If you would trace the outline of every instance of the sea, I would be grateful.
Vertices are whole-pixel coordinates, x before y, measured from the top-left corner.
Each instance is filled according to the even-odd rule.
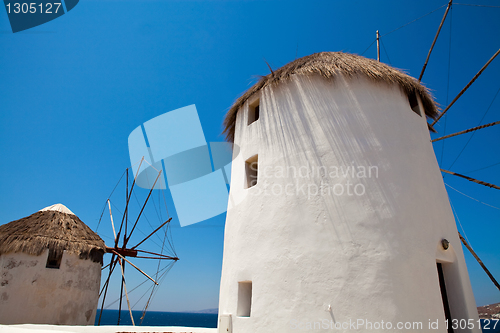
[[[137,326],[170,326],[195,327],[216,328],[217,326],[218,315],[215,313],[190,313],[168,312],[148,311],[141,322],[142,311],[132,311],[134,321]],[[101,319],[101,325],[117,325],[118,321],[118,310],[104,310]],[[485,320],[481,319],[481,324],[483,333],[500,333],[500,322],[497,320]],[[129,312],[125,310],[121,310],[120,325],[132,325]],[[98,324],[100,310],[97,310],[95,325]]]
[[[216,328],[217,326],[218,315],[211,313],[188,313],[168,312],[148,311],[141,322],[142,311],[132,311],[135,325],[140,326],[171,326],[194,327]],[[118,321],[118,310],[103,310],[103,312],[100,325],[117,325]],[[120,316],[120,325],[133,325],[128,310],[122,310]],[[99,308],[97,311],[95,325],[99,324],[98,323],[100,311]]]

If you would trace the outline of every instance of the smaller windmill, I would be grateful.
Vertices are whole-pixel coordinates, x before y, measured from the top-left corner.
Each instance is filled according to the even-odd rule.
[[[129,171],[128,167],[124,173],[126,176],[126,190],[125,207],[118,230],[115,227],[110,198],[107,199],[103,212],[107,208],[109,211],[110,220],[113,231],[114,238],[112,246],[106,246],[106,252],[112,255],[110,262],[106,266],[102,267],[102,270],[108,269],[108,275],[106,280],[102,287],[99,295],[102,299],[101,308],[98,321],[100,326],[104,307],[112,275],[117,267],[120,267],[121,281],[120,294],[119,298],[118,325],[120,322],[123,294],[125,294],[132,324],[135,325],[130,302],[126,284],[125,273],[126,264],[128,264],[143,275],[154,284],[149,298],[143,311],[141,321],[144,317],[155,289],[159,285],[158,278],[156,280],[134,264],[127,258],[150,259],[162,261],[170,261],[171,263],[163,269],[165,274],[170,270],[174,263],[179,260],[172,245],[171,241],[167,239],[168,235],[168,226],[173,218],[169,218],[140,241],[134,245],[130,247],[130,241],[134,231],[138,230],[137,226],[144,213],[145,208],[162,173],[162,170],[156,170],[158,173],[154,182],[131,227],[129,225],[130,201],[136,184],[137,174],[136,174],[129,190]],[[167,255],[163,253],[158,253],[141,249],[139,247],[165,227],[167,226],[164,237],[163,244],[167,241],[174,255]],[[137,169],[140,170],[142,164],[145,160],[143,156]],[[156,276],[161,269],[159,264]]]
[[[106,250],[105,242],[70,210],[62,204],[54,204],[25,217],[0,226],[0,324],[8,325],[13,324],[89,325],[94,324],[97,307],[103,255]]]

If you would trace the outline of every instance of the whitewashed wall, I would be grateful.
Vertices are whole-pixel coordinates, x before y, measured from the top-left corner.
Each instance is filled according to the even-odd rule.
[[[436,266],[437,261],[444,263],[453,318],[475,320],[475,329],[462,331],[480,332],[477,323],[478,317],[460,242],[450,206],[431,143],[425,119],[411,110],[407,98],[398,87],[371,83],[364,79],[346,80],[338,76],[333,83],[318,76],[295,76],[291,81],[263,90],[260,95],[260,119],[247,126],[248,102],[238,114],[235,141],[242,150],[232,165],[231,194],[226,223],[219,309],[220,316],[231,314],[231,329],[235,333],[314,331],[359,320],[374,323],[422,322],[423,331],[445,332],[444,314]],[[252,281],[251,317],[237,317],[238,285],[241,281]],[[257,185],[244,190],[245,172],[244,161],[258,153],[259,173]],[[371,177],[354,174],[339,175],[314,173],[305,178],[305,170],[314,170],[355,167],[359,171],[359,166],[372,169]],[[349,181],[363,195],[339,195],[314,193],[321,185],[347,189]],[[385,331],[363,326],[347,326],[337,332]],[[451,241],[450,249],[444,251],[440,245],[442,237]],[[280,171],[302,168],[302,176]],[[439,321],[439,329],[428,329],[429,322]],[[227,329],[219,327],[221,333]]]
[[[54,269],[46,268],[48,250],[38,257],[21,253],[8,254],[0,256],[0,324],[17,324],[21,323],[71,325],[93,325],[97,307],[101,270],[101,265],[90,260],[80,260],[77,255],[65,253],[62,258],[60,269]]]

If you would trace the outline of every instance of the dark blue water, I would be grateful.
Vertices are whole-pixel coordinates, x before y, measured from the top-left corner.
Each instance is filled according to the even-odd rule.
[[[161,312],[149,311],[146,314],[141,324],[142,311],[132,311],[134,319],[136,325],[147,326],[172,326],[197,327],[216,328],[218,315],[216,314],[192,313]],[[104,310],[101,319],[101,325],[117,325],[118,315],[118,310]],[[122,309],[121,316],[120,325],[132,325],[129,312]],[[100,310],[97,310],[95,325],[98,323]]]
[[[172,326],[195,327],[217,328],[218,314],[190,313],[162,312],[148,311],[141,324],[141,311],[132,311],[134,319],[136,325],[147,326]],[[104,310],[101,321],[101,325],[117,325],[118,315],[118,310]],[[500,333],[500,322],[495,320],[489,321],[485,320],[481,320],[482,331],[485,333]],[[132,325],[131,319],[128,311],[122,310],[121,316],[120,325]],[[97,325],[100,311],[98,309],[96,317],[95,325]]]

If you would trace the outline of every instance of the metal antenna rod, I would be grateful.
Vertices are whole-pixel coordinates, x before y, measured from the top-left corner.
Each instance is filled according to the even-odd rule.
[[[378,29],[376,32],[377,49],[377,61],[381,62],[380,61],[380,35]]]

